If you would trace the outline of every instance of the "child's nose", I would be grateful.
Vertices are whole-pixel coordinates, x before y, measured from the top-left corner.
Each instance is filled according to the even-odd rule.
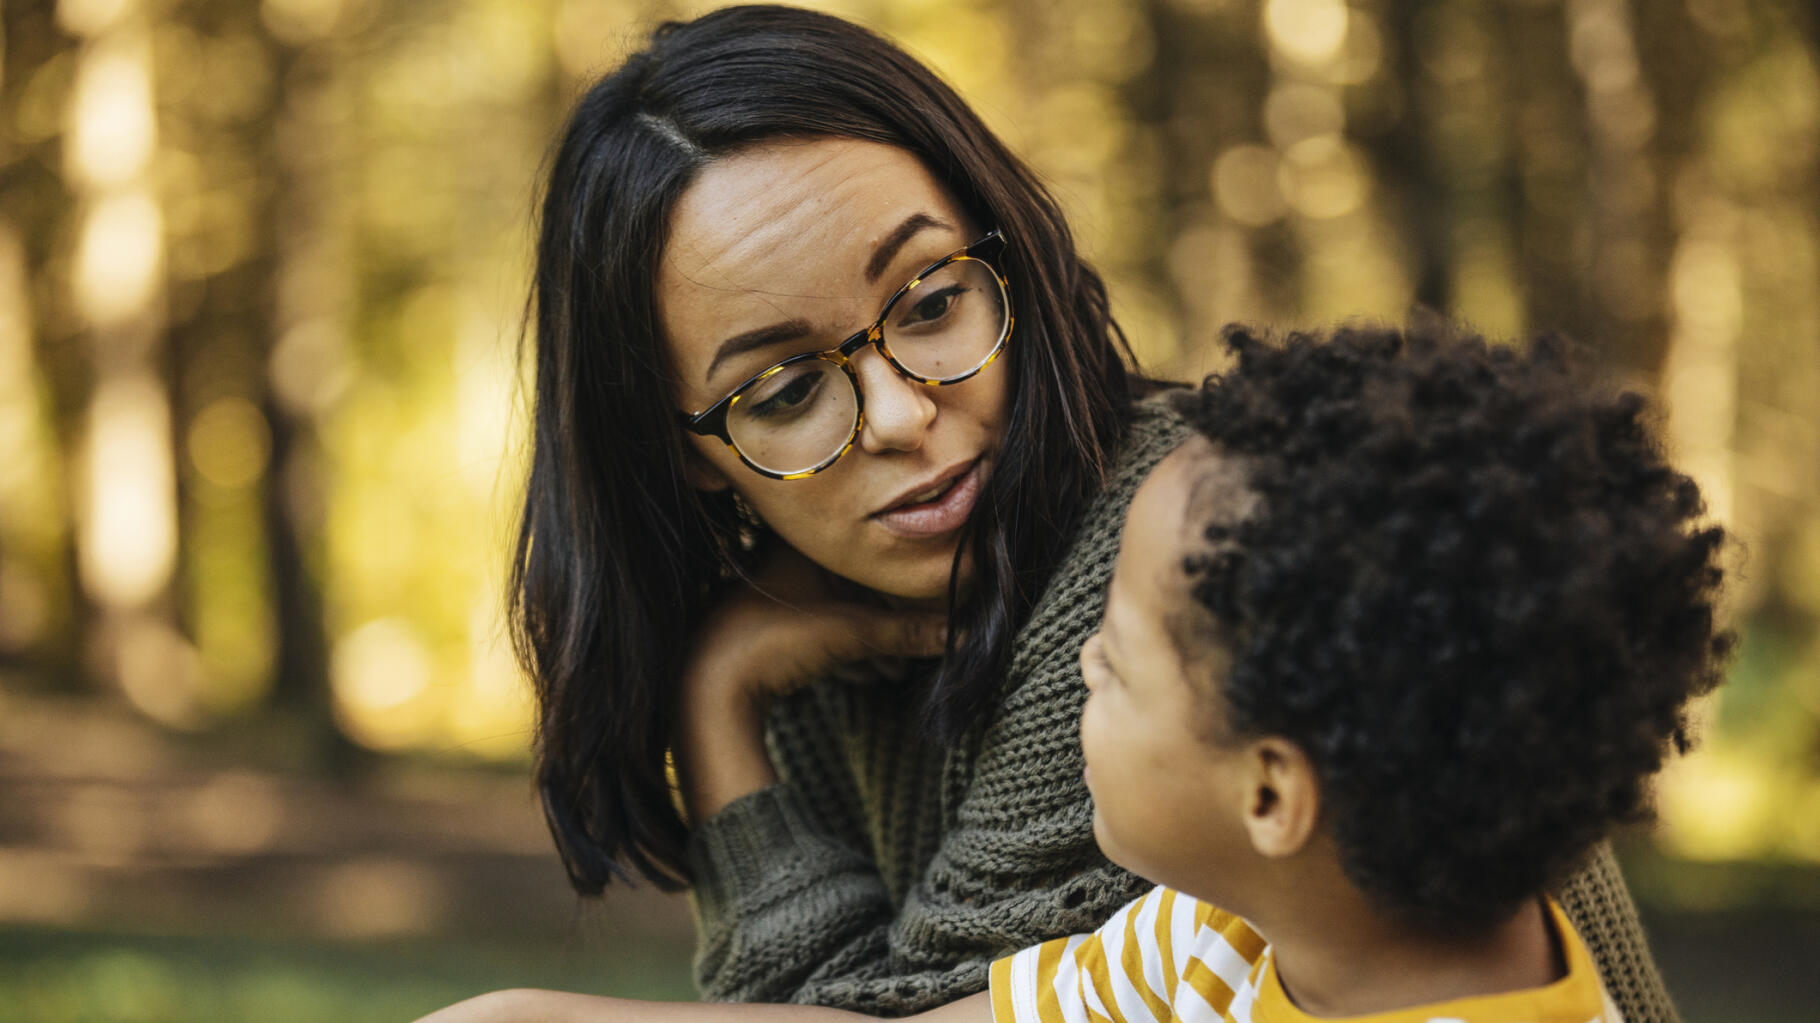
[[[1094,673],[1090,663],[1094,655],[1094,646],[1100,642],[1100,634],[1096,631],[1088,637],[1080,649],[1078,657],[1082,672],[1083,680],[1090,691],[1094,689]]]

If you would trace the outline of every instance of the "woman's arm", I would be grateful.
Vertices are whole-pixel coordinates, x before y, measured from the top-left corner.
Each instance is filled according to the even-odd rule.
[[[943,618],[842,602],[824,573],[792,550],[773,550],[753,588],[722,605],[703,627],[685,668],[675,754],[689,818],[697,822],[688,853],[700,933],[696,970],[703,996],[712,1001],[787,1002],[813,972],[876,957],[884,950],[878,941],[895,910],[863,835],[861,800],[840,749],[848,721],[826,717],[816,693],[800,691],[806,678],[836,676],[849,663],[876,656],[929,656],[940,652]],[[791,783],[780,782],[764,735],[767,718],[788,737],[778,752]],[[868,683],[829,682],[838,698],[844,686]]]
[[[425,1016],[417,1023],[873,1023],[874,1018],[839,1009],[815,1006],[753,1005],[639,1001],[535,989],[513,989],[484,994]],[[920,1023],[991,1023],[991,1009],[988,995],[983,992],[913,1017]]]
[[[851,663],[879,657],[933,657],[943,652],[946,618],[936,613],[904,611],[847,600],[826,572],[786,545],[777,543],[751,585],[733,594],[698,629],[680,684],[679,728],[673,747],[689,819],[704,822],[738,799],[778,782],[764,742],[765,719],[771,702]]]
[[[742,797],[696,829],[688,850],[698,934],[695,974],[702,997],[712,1001],[791,1002],[818,971],[851,969],[853,963],[885,958],[884,936],[895,914],[889,889],[866,836],[864,802],[844,753],[851,721],[842,711],[842,683],[830,683],[821,690],[788,697],[772,720],[772,739],[786,780]]]

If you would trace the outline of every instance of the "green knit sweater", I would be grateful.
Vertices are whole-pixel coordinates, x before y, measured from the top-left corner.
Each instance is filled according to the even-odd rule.
[[[890,1017],[920,1011],[986,988],[990,961],[1048,938],[1091,930],[1152,885],[1106,860],[1095,844],[1078,730],[1086,690],[1078,669],[1078,649],[1098,623],[1126,507],[1148,470],[1186,436],[1186,427],[1157,401],[1140,402],[1116,472],[1083,517],[1052,581],[1017,638],[1009,678],[996,706],[951,750],[924,741],[914,726],[914,701],[901,684],[823,682],[779,702],[768,723],[767,742],[782,781],[734,802],[696,829],[689,852],[699,936],[695,976],[707,1000],[818,1003]],[[1600,964],[1605,983],[1629,1023],[1673,1023],[1677,1018],[1647,949],[1630,897],[1608,849],[1603,846],[1557,896]]]

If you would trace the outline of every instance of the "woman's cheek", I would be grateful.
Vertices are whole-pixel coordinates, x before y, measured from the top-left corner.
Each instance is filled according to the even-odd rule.
[[[854,561],[853,555],[858,544],[838,510],[843,505],[826,484],[837,481],[817,476],[799,480],[781,481],[766,480],[744,487],[741,494],[759,518],[779,537],[813,562],[838,575],[853,578]]]

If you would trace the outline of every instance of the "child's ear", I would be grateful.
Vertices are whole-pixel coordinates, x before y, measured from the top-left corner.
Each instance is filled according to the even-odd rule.
[[[691,444],[685,444],[683,455],[683,471],[686,482],[694,489],[710,493],[725,490],[732,485],[726,474],[705,457],[700,451]]]
[[[1250,782],[1244,816],[1245,827],[1254,849],[1263,856],[1277,858],[1292,856],[1303,849],[1313,836],[1319,818],[1320,800],[1318,778],[1311,762],[1301,748],[1285,739],[1272,736],[1255,741],[1248,752]]]

